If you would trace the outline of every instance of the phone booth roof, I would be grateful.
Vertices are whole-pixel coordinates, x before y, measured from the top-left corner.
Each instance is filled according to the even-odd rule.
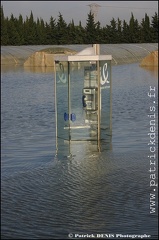
[[[74,62],[79,62],[84,61],[82,62],[91,61],[97,61],[108,60],[112,60],[112,55],[99,55],[95,54],[95,50],[94,47],[89,47],[91,48],[87,48],[74,55],[65,55],[63,56],[59,55],[54,57],[55,62],[58,61],[72,62],[76,61]]]

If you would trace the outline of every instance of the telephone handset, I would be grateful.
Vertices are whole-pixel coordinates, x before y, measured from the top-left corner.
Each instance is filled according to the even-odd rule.
[[[82,97],[82,103],[84,108],[87,106],[86,101],[86,96],[84,94]]]

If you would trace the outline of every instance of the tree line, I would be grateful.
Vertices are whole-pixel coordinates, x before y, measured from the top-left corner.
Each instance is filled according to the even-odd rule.
[[[23,19],[21,13],[17,19],[12,13],[10,18],[4,16],[3,7],[1,5],[1,45],[54,45],[77,44],[90,44],[97,43],[101,44],[126,43],[158,43],[158,14],[156,13],[152,16],[151,21],[149,17],[146,13],[140,24],[134,17],[133,12],[128,23],[125,20],[121,21],[118,17],[116,21],[113,17],[109,24],[102,27],[99,21],[95,24],[94,15],[90,12],[88,13],[85,27],[83,27],[80,20],[78,25],[74,25],[74,20],[71,20],[68,25],[60,12],[57,20],[51,16],[48,24],[42,18],[38,18],[35,20],[31,10],[30,16]]]

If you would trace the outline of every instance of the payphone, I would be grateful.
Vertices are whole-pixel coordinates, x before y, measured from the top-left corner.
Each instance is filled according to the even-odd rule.
[[[97,120],[98,102],[98,97],[97,99],[98,93],[98,89],[96,88],[83,88],[83,92],[82,101],[83,106],[85,123],[87,123],[89,124],[91,129],[90,130],[93,128],[95,132],[96,131],[97,133]]]
[[[84,113],[85,123],[89,123],[90,125],[91,130],[92,128],[93,127],[97,132],[97,122],[98,104],[98,81],[97,66],[96,62],[90,62],[89,65],[85,66],[84,67],[84,86],[82,94],[82,100]]]
[[[89,111],[93,111],[97,110],[97,88],[83,88],[83,92],[82,101],[84,110]]]

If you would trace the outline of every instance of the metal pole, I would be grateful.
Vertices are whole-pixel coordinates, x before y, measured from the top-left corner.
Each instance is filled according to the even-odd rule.
[[[112,70],[111,61],[110,64],[110,133],[112,136]]]
[[[100,55],[100,45],[98,44],[93,44],[95,55]]]
[[[98,84],[98,150],[100,153],[100,121],[101,117],[100,114],[101,110],[100,112],[101,107],[100,94],[100,72],[99,59],[97,62],[97,68]],[[95,44],[96,51],[95,49],[96,55],[98,55],[100,54],[100,48],[99,44]]]
[[[70,62],[68,62],[68,110],[69,120],[69,124],[68,128],[69,126],[68,132],[69,130],[69,153],[68,157],[71,157],[71,151],[70,147],[71,137],[71,130],[70,123],[71,109],[71,102],[70,87]]]
[[[55,136],[56,134],[55,138],[56,136],[56,156],[57,154],[58,149],[57,136],[57,96],[56,89],[57,91],[56,87],[57,89],[56,84],[56,64],[54,60],[54,73],[55,77],[54,84],[54,97],[55,101],[54,99],[55,103],[54,101],[55,105],[55,115],[56,129]]]

